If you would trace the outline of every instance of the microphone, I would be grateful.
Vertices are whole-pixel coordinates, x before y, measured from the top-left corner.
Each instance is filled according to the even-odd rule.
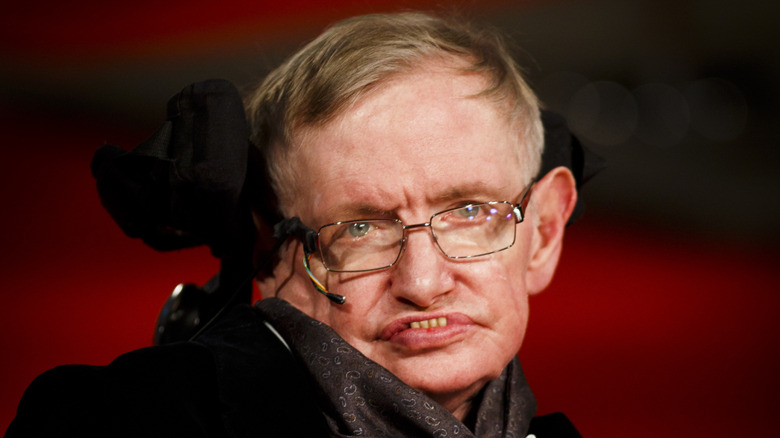
[[[321,290],[318,289],[319,292],[325,295],[328,299],[337,304],[342,305],[345,303],[347,297],[340,295]]]
[[[346,302],[346,297],[338,294],[330,293],[324,285],[315,277],[311,271],[310,267],[309,262],[313,255],[314,254],[305,252],[303,260],[303,264],[306,271],[310,279],[316,290],[327,297],[328,299],[337,304],[342,305]]]

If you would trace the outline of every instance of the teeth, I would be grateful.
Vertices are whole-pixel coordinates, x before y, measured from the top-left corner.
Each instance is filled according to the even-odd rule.
[[[434,318],[426,320],[411,322],[409,326],[411,329],[426,328],[443,327],[447,326],[447,317],[440,317],[438,318]]]

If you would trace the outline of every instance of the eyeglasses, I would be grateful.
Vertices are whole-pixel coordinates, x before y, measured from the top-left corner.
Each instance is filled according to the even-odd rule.
[[[452,259],[462,259],[483,256],[505,250],[513,246],[516,238],[516,224],[523,222],[533,183],[524,192],[519,203],[515,204],[505,201],[498,201],[467,205],[446,210],[433,214],[428,222],[408,225],[397,219],[364,219],[331,223],[323,226],[316,232],[307,229],[309,259],[313,252],[312,244],[316,237],[316,249],[325,268],[334,272],[362,272],[384,269],[394,265],[400,259],[408,238],[408,231],[417,228],[429,228],[437,246],[444,255]]]

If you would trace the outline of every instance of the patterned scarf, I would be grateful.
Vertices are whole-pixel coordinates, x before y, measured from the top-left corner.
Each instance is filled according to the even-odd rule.
[[[488,383],[482,392],[476,414],[475,431],[471,431],[448,411],[424,394],[410,387],[384,368],[366,357],[349,344],[327,325],[309,317],[281,299],[270,298],[258,302],[256,306],[262,315],[281,335],[312,378],[317,388],[319,400],[333,437],[361,436],[366,437],[505,437],[524,438],[536,409],[536,401],[526,381],[517,358],[513,359],[498,378]]]

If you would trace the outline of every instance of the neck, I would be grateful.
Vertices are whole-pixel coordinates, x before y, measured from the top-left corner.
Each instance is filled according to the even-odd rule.
[[[478,399],[483,385],[480,385],[476,390],[462,391],[455,393],[446,393],[446,394],[426,392],[426,395],[446,409],[456,418],[468,426],[474,426],[466,424],[466,420],[473,416],[472,409],[473,406],[478,406]]]

